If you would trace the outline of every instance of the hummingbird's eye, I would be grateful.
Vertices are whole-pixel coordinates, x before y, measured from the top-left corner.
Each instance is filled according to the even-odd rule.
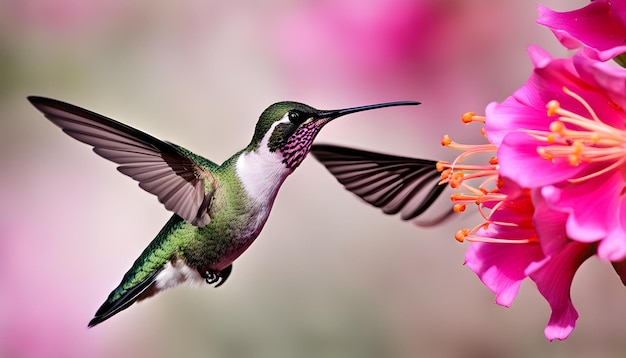
[[[291,123],[299,126],[300,125],[305,122],[307,118],[306,114],[303,113],[297,110],[290,110],[288,116]]]
[[[300,114],[299,113],[294,111],[290,111],[288,116],[290,121],[290,122],[294,123],[298,123],[299,121]]]

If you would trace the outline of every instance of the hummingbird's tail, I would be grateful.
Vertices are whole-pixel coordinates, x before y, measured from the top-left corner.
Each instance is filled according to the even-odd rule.
[[[158,292],[155,287],[156,277],[163,269],[163,268],[155,270],[151,273],[142,281],[138,284],[124,292],[120,295],[118,290],[123,289],[122,285],[112,292],[111,293],[105,302],[97,311],[93,319],[89,322],[88,327],[90,328],[106,320],[116,314],[132,305],[135,302],[149,297]]]
[[[93,327],[132,305],[133,303],[149,297],[161,291],[175,287],[185,282],[200,284],[206,282],[197,269],[186,264],[185,260],[178,256],[178,251],[180,247],[180,241],[176,241],[179,236],[187,237],[192,226],[177,215],[173,215],[154,240],[145,249],[122,279],[119,285],[110,294],[107,299],[97,311],[94,318],[89,322],[88,326]]]

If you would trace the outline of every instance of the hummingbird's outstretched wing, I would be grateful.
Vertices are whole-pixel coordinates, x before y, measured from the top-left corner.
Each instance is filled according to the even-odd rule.
[[[331,145],[313,145],[311,152],[336,178],[347,189],[372,205],[382,209],[385,214],[400,214],[403,220],[412,220],[419,226],[432,226],[441,222],[452,214],[452,205],[445,205],[441,208],[432,209],[425,215],[426,211],[435,203],[447,186],[437,184],[440,180],[440,174],[436,168],[436,161],[396,156]]]
[[[146,133],[109,118],[67,103],[47,98],[31,96],[27,99],[52,122],[73,138],[92,146],[95,153],[118,164],[118,170],[138,181],[141,188],[157,196],[167,209],[172,211],[193,225],[203,227],[211,221],[207,211],[210,204],[213,190],[205,190],[205,184],[212,188],[213,178],[208,165],[210,161],[201,164],[173,144],[160,140]]]

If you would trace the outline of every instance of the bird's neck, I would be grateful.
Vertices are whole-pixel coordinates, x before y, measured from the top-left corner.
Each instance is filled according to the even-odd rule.
[[[250,199],[254,202],[263,205],[272,204],[280,187],[286,178],[293,171],[283,161],[283,154],[279,151],[270,152],[268,144],[271,131],[269,131],[255,147],[242,151],[235,163],[235,170],[237,175]]]

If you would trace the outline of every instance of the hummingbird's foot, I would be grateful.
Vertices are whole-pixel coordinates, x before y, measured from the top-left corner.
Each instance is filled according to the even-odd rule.
[[[215,271],[206,271],[204,275],[201,275],[206,279],[206,283],[208,284],[212,284],[218,281],[219,279],[219,275],[218,277],[219,272]]]
[[[220,271],[216,271],[210,270],[206,271],[203,276],[205,279],[207,284],[212,284],[217,283],[216,288],[222,285],[227,279],[232,271],[232,264]]]

